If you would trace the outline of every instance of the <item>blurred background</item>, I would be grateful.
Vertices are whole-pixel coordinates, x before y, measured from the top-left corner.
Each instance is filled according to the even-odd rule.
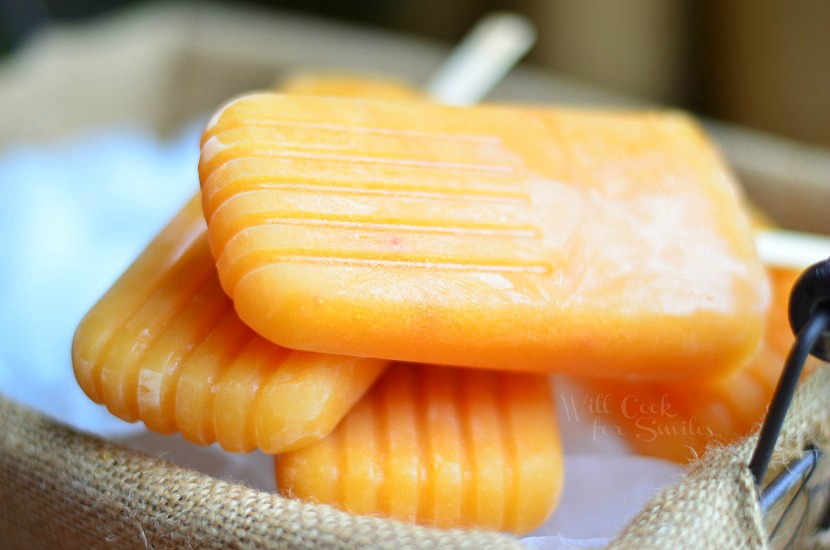
[[[208,116],[229,98],[249,90],[273,87],[288,75],[318,70],[376,74],[421,86],[431,78],[460,38],[485,14],[504,9],[524,14],[535,25],[539,39],[525,60],[494,89],[488,100],[611,108],[678,107],[697,113],[754,201],[787,228],[830,233],[830,2],[823,0],[469,0],[292,0],[248,2],[177,3],[130,0],[0,0],[0,283],[0,391],[83,428],[111,437],[138,429],[113,418],[87,400],[72,378],[70,355],[72,335],[80,319],[174,213],[197,189],[198,136]]]
[[[266,11],[301,13],[435,40],[449,44],[456,42],[485,13],[496,10],[509,10],[528,15],[538,27],[539,41],[527,59],[534,64],[580,80],[649,101],[669,104],[803,141],[830,147],[830,5],[824,0],[625,0],[357,0],[275,0],[225,3],[243,11],[249,6]],[[7,56],[23,47],[33,32],[49,26],[100,19],[103,15],[149,3],[135,0],[2,0],[0,41]]]

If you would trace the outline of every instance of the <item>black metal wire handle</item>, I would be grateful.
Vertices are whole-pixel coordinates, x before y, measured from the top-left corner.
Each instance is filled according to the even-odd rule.
[[[804,365],[810,353],[825,361],[830,361],[830,258],[808,268],[796,282],[790,296],[789,317],[791,328],[796,335],[796,339],[788,355],[750,462],[749,467],[757,487],[762,483]]]

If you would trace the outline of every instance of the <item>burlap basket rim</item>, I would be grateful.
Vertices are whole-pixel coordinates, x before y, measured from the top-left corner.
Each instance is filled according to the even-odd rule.
[[[478,531],[433,529],[376,517],[351,515],[328,506],[300,502],[218,479],[116,445],[72,429],[0,396],[0,511],[0,539],[11,547],[96,547],[107,544],[153,547],[249,548],[270,547],[308,548],[423,547],[470,548],[474,547],[521,548],[517,540],[508,535]],[[691,548],[765,548],[766,541],[753,482],[746,465],[756,440],[754,435],[734,445],[712,449],[689,467],[684,479],[655,496],[622,531],[610,548],[650,548],[684,546]],[[808,444],[827,451],[830,432],[830,366],[821,366],[799,389],[779,440],[771,474],[801,454]]]
[[[352,515],[327,506],[297,501],[216,478],[77,431],[0,395],[0,533],[0,540],[14,547],[96,547],[104,544],[120,546],[225,548],[418,547],[423,546],[521,548],[514,539],[503,534],[459,529],[439,530],[377,517]]]

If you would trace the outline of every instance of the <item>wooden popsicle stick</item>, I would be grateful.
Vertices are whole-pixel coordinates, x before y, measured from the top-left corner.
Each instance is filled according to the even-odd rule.
[[[819,235],[782,230],[762,230],[755,233],[755,243],[760,258],[764,265],[789,268],[802,269],[830,257],[830,236]]]
[[[470,105],[476,103],[486,96],[492,89],[532,47],[536,40],[535,26],[525,17],[514,13],[500,12],[486,16],[475,26],[452,52],[425,88],[428,94],[438,102],[451,105]]]

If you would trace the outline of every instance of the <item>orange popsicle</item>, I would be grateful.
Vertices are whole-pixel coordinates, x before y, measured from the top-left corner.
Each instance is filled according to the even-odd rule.
[[[690,121],[676,114],[612,114],[485,107],[459,109],[418,102],[392,102],[257,94],[236,100],[215,115],[204,134],[200,168],[204,209],[221,282],[242,319],[265,337],[293,349],[477,367],[654,378],[724,375],[754,352],[760,339],[768,291],[734,184],[714,151]]]
[[[329,503],[356,514],[375,514],[445,528],[462,526],[525,532],[541,524],[557,504],[562,482],[562,459],[553,405],[547,381],[544,376],[398,364],[393,364],[328,437],[308,447],[276,457],[277,487],[284,494],[317,502]]]
[[[294,74],[278,83],[277,88],[279,92],[288,94],[366,98],[401,99],[416,99],[423,98],[423,94],[403,82],[399,82],[385,77],[363,76],[351,73],[341,73],[328,71],[299,73]]]
[[[771,398],[793,338],[787,316],[789,295],[793,285],[800,275],[800,271],[770,268],[768,272],[772,282],[773,301],[767,313],[765,335],[760,349],[737,373],[727,379],[707,381],[688,381],[681,383],[639,383],[615,380],[581,380],[592,402],[600,404],[598,420],[622,435],[637,453],[683,462],[703,453],[711,442],[727,444],[748,434],[761,419]]]
[[[254,333],[236,316],[229,298],[222,292],[207,242],[206,230],[198,195],[187,205],[84,318],[76,332],[73,348],[73,363],[78,383],[92,400],[105,404],[112,413],[127,421],[142,420],[149,429],[163,433],[181,432],[186,439],[201,445],[217,441],[226,451],[247,452],[257,447],[272,454],[306,445],[327,435],[386,367],[386,361],[294,351],[279,347]]]

